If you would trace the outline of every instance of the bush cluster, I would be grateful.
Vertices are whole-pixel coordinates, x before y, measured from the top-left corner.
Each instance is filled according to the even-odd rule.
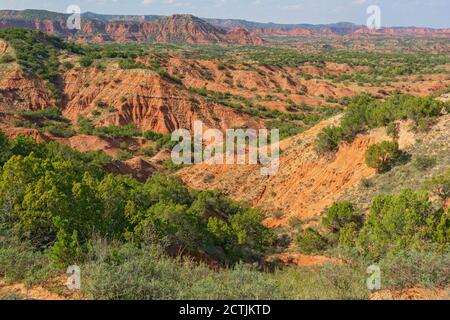
[[[231,262],[237,259],[252,259],[258,257],[271,243],[271,232],[262,225],[263,214],[259,211],[229,200],[216,192],[192,192],[179,179],[157,175],[142,184],[127,176],[116,176],[105,173],[102,167],[110,161],[93,154],[81,154],[53,143],[36,144],[32,140],[23,137],[10,141],[0,134],[0,144],[3,164],[0,181],[0,221],[24,240],[30,241],[34,248],[50,250],[53,261],[60,266],[82,261],[89,250],[89,244],[94,235],[113,241],[132,240],[137,243],[161,242],[174,252],[207,252],[223,262]]]
[[[401,151],[399,150],[399,146],[397,142],[384,141],[378,144],[371,145],[366,152],[365,157],[366,163],[368,167],[376,169],[380,173],[388,171],[401,156]]]
[[[398,120],[410,119],[415,121],[416,125],[420,125],[424,121],[428,123],[440,115],[446,105],[442,102],[429,97],[425,98],[417,97],[405,94],[396,94],[385,101],[379,101],[366,94],[362,94],[353,98],[350,103],[338,127],[330,127],[324,128],[318,136],[316,145],[317,151],[323,153],[337,150],[341,141],[352,141],[356,135],[363,132],[368,129],[387,126],[392,127],[392,123]],[[394,128],[390,128],[390,132],[395,136]]]
[[[374,198],[368,215],[364,218],[350,202],[337,202],[325,213],[321,226],[327,231],[323,234],[314,229],[308,229],[296,240],[301,253],[320,252],[327,248],[337,246],[347,248],[356,248],[362,256],[367,256],[373,259],[380,259],[392,255],[396,255],[409,250],[445,252],[450,244],[450,210],[442,207],[438,208],[431,202],[429,192],[414,192],[410,190],[404,190],[397,195],[379,195]]]

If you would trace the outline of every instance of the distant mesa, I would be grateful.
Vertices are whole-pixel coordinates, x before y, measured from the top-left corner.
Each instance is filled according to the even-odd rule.
[[[27,28],[55,34],[73,40],[85,42],[143,42],[167,44],[174,43],[205,44],[226,44],[261,45],[265,43],[264,37],[276,36],[281,37],[354,37],[403,36],[441,38],[450,38],[450,29],[440,29],[407,27],[384,28],[373,31],[365,27],[346,22],[324,25],[263,23],[232,19],[205,19],[186,14],[178,14],[170,16],[146,15],[106,15],[87,12],[82,14],[83,23],[82,30],[75,32],[67,28],[66,23],[69,14],[59,13],[41,10],[25,10],[21,11],[9,10],[0,10],[0,28]]]

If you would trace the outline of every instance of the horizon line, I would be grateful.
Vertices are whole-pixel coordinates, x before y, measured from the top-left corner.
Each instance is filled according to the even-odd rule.
[[[269,24],[289,26],[321,26],[341,24],[352,24],[356,27],[368,27],[365,25],[360,23],[348,21],[340,21],[324,23],[307,23],[309,22],[289,23],[268,21],[266,22],[254,20],[246,18],[226,18],[206,17],[202,17],[198,15],[190,13],[174,13],[169,15],[161,14],[125,14],[103,13],[96,12],[87,10],[89,11],[82,12],[81,15],[89,13],[104,16],[140,17],[144,16],[149,16],[168,17],[176,15],[190,15],[201,19],[218,20],[228,20],[243,21],[252,23],[265,24]],[[386,25],[381,28],[422,28],[439,30],[440,29],[446,29],[450,28],[450,26],[444,27],[439,27],[408,25]],[[29,8],[20,10],[16,9],[0,8],[0,11],[14,11],[18,12],[29,11],[42,11],[52,13],[62,14],[66,15],[70,15],[71,13],[56,11],[45,9],[41,9]]]

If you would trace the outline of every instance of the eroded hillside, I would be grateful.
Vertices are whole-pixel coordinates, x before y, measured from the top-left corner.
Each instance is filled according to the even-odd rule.
[[[398,192],[403,189],[413,187],[419,188],[424,181],[445,171],[450,166],[448,132],[450,132],[450,117],[446,114],[436,122],[427,133],[417,133],[410,122],[400,122],[398,146],[412,158],[411,162],[399,167],[384,175],[377,175],[375,170],[368,167],[365,160],[366,152],[369,146],[390,139],[385,128],[374,129],[365,134],[358,135],[353,141],[343,143],[335,154],[319,155],[315,149],[317,134],[324,128],[339,123],[339,117],[324,121],[306,132],[281,142],[280,146],[282,151],[279,172],[270,178],[260,174],[260,166],[226,165],[221,166],[204,164],[193,166],[182,170],[178,173],[189,186],[199,189],[217,189],[234,199],[247,202],[272,214],[266,220],[267,224],[274,227],[287,224],[293,217],[307,223],[317,223],[321,218],[325,210],[340,199],[350,200],[365,210],[369,208],[374,195],[385,192]],[[432,157],[437,163],[426,169],[416,169],[416,157]],[[414,187],[410,185],[410,178],[417,182]],[[432,170],[424,175],[428,169]]]

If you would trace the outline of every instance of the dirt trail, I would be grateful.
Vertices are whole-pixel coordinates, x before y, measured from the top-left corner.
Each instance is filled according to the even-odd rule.
[[[450,300],[449,291],[450,293],[450,288],[443,289],[431,288],[426,288],[416,287],[418,288],[413,288],[398,290],[385,290],[374,293],[370,295],[370,300]]]
[[[338,264],[343,263],[339,259],[323,256],[313,256],[303,255],[299,253],[283,253],[278,257],[281,262],[286,265],[291,265],[304,267],[313,266],[319,266],[327,263]]]
[[[2,282],[0,282],[0,299],[4,297],[16,297],[21,299],[30,300],[66,300],[65,298],[57,294],[52,292],[45,288],[41,286],[31,287],[33,288],[28,288],[23,284],[5,284]]]
[[[69,290],[66,285],[67,278],[63,275],[47,280],[42,284],[29,287],[22,283],[7,283],[3,280],[0,280],[0,299],[15,299],[38,300],[83,300],[87,299],[86,294],[76,290]]]

